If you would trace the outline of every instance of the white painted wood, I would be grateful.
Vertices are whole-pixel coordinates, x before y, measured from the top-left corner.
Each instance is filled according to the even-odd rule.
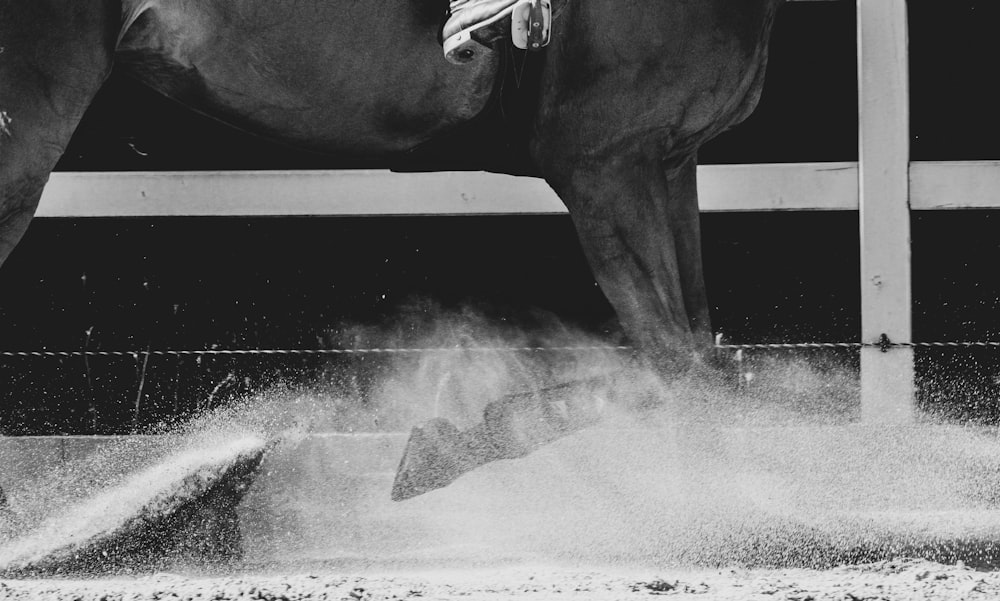
[[[907,17],[905,0],[857,0],[859,92],[859,168],[861,247],[861,334],[863,342],[876,342],[883,333],[895,342],[910,342],[912,338],[909,199],[909,114]],[[895,348],[885,352],[877,348],[865,348],[861,354],[861,415],[863,421],[878,423],[903,423],[912,421],[915,415],[913,351],[909,348]]]
[[[384,171],[242,171],[238,172],[128,173],[54,173],[36,215],[43,217],[266,216],[460,215],[465,214],[565,214],[565,207],[541,180],[480,173],[396,174]],[[859,205],[858,166],[854,162],[699,166],[699,192],[702,211],[858,210]],[[950,162],[911,162],[909,172],[910,210],[1000,209],[1000,161],[954,161]]]
[[[831,163],[801,163],[698,166],[699,205],[703,212],[726,211],[840,210],[858,210],[858,175],[857,164],[852,162]]]
[[[970,161],[966,162],[911,162],[909,174],[910,182],[910,204],[912,210],[983,209],[991,209],[1000,208],[1000,161]]]
[[[173,216],[426,215],[445,215],[524,213],[563,213],[566,209],[543,180],[482,173],[395,174],[384,171],[353,170],[349,171],[243,171],[219,172],[55,173],[46,188],[37,214],[43,217],[94,217],[111,216],[134,217]]]
[[[555,214],[567,212],[563,204],[542,180],[473,172],[402,174],[383,171],[234,171],[230,172],[204,172],[54,173],[48,185],[36,215],[43,217],[264,216],[304,216]],[[699,166],[699,191],[703,211],[823,210],[854,210],[858,207],[857,168],[853,162],[805,164]]]

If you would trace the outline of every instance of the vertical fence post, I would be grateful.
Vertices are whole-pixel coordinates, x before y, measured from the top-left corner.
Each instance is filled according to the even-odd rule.
[[[884,334],[892,342],[912,342],[909,188],[909,106],[907,21],[906,0],[857,0],[859,95],[859,190],[860,205],[862,342],[874,343]],[[871,423],[905,423],[915,419],[913,350],[909,347],[884,349],[868,347],[861,350],[861,420]]]

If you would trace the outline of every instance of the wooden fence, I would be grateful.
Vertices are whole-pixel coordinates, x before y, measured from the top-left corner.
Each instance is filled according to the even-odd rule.
[[[699,189],[703,211],[858,210],[861,251],[861,343],[875,343],[885,338],[900,345],[883,348],[868,346],[861,349],[862,419],[874,422],[908,422],[914,416],[914,385],[909,211],[1000,207],[1000,162],[910,162],[909,157],[909,114],[907,12],[906,0],[857,0],[859,103],[859,162],[700,166]],[[326,216],[393,215],[546,214],[566,212],[564,206],[542,180],[481,173],[398,174],[382,171],[240,171],[236,172],[54,173],[38,211],[39,217],[97,217],[322,215]]]

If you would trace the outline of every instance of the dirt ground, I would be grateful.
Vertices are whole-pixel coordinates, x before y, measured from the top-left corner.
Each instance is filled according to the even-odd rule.
[[[931,424],[898,427],[812,422],[793,412],[742,397],[708,416],[702,407],[720,394],[693,385],[664,391],[673,413],[609,416],[607,423],[554,442],[517,461],[497,461],[467,474],[449,486],[403,502],[392,502],[388,493],[406,437],[365,434],[310,436],[281,445],[269,456],[238,510],[245,554],[242,562],[216,571],[193,567],[123,576],[0,579],[0,599],[87,601],[137,600],[328,599],[351,601],[402,599],[633,599],[664,595],[679,599],[778,600],[1000,599],[1000,436],[997,431]],[[66,537],[91,520],[60,508],[80,505],[74,491],[86,469],[39,475],[8,493],[17,516],[36,507],[42,518],[63,514],[69,525],[46,531],[45,539]],[[128,446],[95,458],[97,467],[122,466],[96,487],[102,498],[125,499],[138,488],[128,484],[136,452]],[[774,394],[787,401],[839,382],[798,370],[794,377],[778,374],[776,381],[795,384],[802,392]],[[215,449],[226,436],[198,435]],[[53,505],[50,490],[65,491],[63,505]],[[698,419],[680,420],[690,404]],[[234,430],[223,418],[221,432]]]
[[[344,600],[348,601],[410,599],[430,599],[471,601],[512,598],[585,600],[632,599],[666,596],[672,599],[802,601],[867,601],[914,599],[936,600],[994,599],[1000,597],[1000,572],[979,572],[961,565],[951,566],[916,560],[899,560],[821,570],[792,569],[770,570],[664,570],[657,572],[588,571],[536,568],[517,568],[354,575],[337,575],[317,572],[288,575],[261,575],[241,574],[207,576],[166,573],[140,577],[81,580],[0,580],[0,599],[87,601],[148,600]]]

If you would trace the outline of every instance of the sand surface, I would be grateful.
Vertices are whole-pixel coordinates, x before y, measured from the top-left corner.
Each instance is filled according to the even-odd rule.
[[[219,571],[176,569],[163,573],[83,579],[0,580],[0,599],[276,599],[629,599],[663,595],[681,599],[839,600],[1000,598],[1000,572],[973,570],[1000,567],[1000,442],[997,430],[926,424],[890,427],[808,420],[782,406],[771,407],[755,396],[742,396],[708,414],[705,398],[719,408],[720,391],[689,386],[661,391],[668,408],[658,412],[612,414],[601,426],[569,436],[516,461],[498,461],[467,474],[450,486],[398,504],[387,496],[405,437],[374,434],[311,436],[279,446],[269,457],[239,510],[247,562]],[[807,380],[801,375],[780,380],[802,388],[774,395],[788,404],[829,384],[829,379]],[[14,510],[44,503],[39,515],[59,511],[25,485],[10,496]],[[125,449],[94,464],[122,466],[116,483],[126,481],[135,451]],[[67,493],[63,507],[75,507],[82,499]],[[78,477],[55,488],[71,490]],[[39,484],[57,480],[41,474]]]
[[[919,599],[994,599],[1000,597],[1000,573],[975,571],[963,566],[947,566],[927,561],[899,560],[821,570],[793,569],[763,570],[665,570],[642,572],[526,568],[485,569],[384,574],[344,575],[320,571],[280,575],[258,575],[195,576],[166,573],[142,577],[84,580],[38,580],[0,581],[0,599],[103,600],[179,600],[212,599],[326,600],[461,599],[467,601],[494,599],[641,599],[659,596],[680,599],[836,601]]]

